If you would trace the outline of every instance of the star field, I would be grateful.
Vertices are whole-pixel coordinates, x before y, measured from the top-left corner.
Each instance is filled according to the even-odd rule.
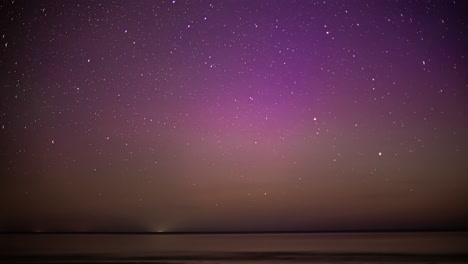
[[[466,228],[468,221],[467,199],[468,175],[468,119],[468,23],[464,1],[102,1],[15,1],[3,1],[0,7],[0,150],[0,231],[260,231]]]

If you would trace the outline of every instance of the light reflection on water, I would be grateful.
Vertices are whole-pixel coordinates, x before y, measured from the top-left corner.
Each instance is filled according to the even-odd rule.
[[[0,235],[0,262],[33,263],[100,263],[104,262],[135,263],[139,262],[156,263],[285,263],[440,263],[468,263],[468,233],[326,233],[321,234],[245,234],[193,235],[69,235]]]

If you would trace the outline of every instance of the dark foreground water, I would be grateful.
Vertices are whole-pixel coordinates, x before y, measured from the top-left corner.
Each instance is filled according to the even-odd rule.
[[[468,233],[332,233],[328,234],[291,234],[185,235],[95,235],[91,234],[77,235],[0,235],[0,263],[201,263],[205,264],[242,263],[415,263],[468,263]]]

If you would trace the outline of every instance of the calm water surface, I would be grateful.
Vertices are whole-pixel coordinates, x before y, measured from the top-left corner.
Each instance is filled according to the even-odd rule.
[[[331,233],[329,234],[293,234],[185,235],[74,235],[0,235],[0,263],[166,263],[202,263],[206,264],[223,263],[339,263],[468,263],[468,233]]]

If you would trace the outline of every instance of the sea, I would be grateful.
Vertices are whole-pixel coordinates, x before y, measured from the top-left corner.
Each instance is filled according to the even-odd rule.
[[[385,232],[383,233],[292,233],[270,234],[0,234],[0,263],[145,263],[174,264],[191,263],[215,264],[260,263],[264,264],[277,263],[442,263],[468,263],[468,232],[445,232],[393,233]]]

